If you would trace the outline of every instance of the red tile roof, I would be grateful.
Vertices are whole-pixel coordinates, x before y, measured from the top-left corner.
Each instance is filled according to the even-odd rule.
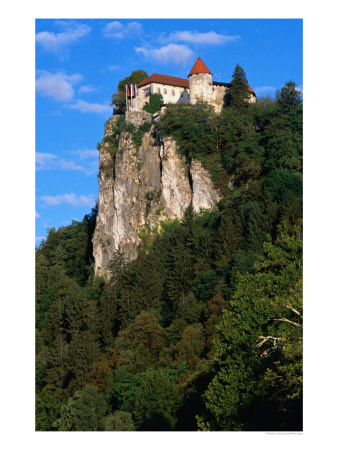
[[[211,74],[210,70],[207,67],[200,57],[196,60],[196,61],[188,76],[193,75],[191,74],[205,73],[209,73]]]
[[[138,84],[138,87],[141,87],[151,83],[157,83],[175,86],[187,88],[189,88],[189,81],[186,79],[177,77],[169,76],[155,73],[150,76]]]
[[[250,92],[255,95],[256,95],[254,90],[248,85],[248,88],[249,92]]]

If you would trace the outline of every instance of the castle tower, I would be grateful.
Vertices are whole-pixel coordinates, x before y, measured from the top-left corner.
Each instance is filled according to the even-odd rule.
[[[195,104],[199,98],[211,103],[212,101],[213,88],[212,81],[212,74],[206,66],[200,57],[196,61],[188,76],[189,78],[190,104]]]

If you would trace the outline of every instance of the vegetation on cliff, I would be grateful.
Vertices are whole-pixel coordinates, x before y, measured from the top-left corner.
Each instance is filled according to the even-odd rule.
[[[150,95],[149,102],[148,104],[144,105],[143,109],[148,112],[152,114],[156,113],[156,112],[160,111],[161,108],[163,103],[163,98],[161,94],[159,93],[155,93]]]
[[[214,181],[222,189],[223,197],[214,211],[196,214],[188,207],[183,221],[165,225],[161,234],[153,237],[152,244],[141,248],[137,259],[127,263],[122,252],[117,252],[111,262],[112,277],[109,282],[94,277],[91,241],[95,224],[96,208],[83,221],[52,231],[36,251],[36,430],[302,430],[302,235],[301,228],[302,206],[302,104],[295,86],[287,83],[274,100],[267,99],[244,108],[234,103],[217,115],[206,105],[170,105],[157,127],[162,136],[173,136],[184,154],[198,159],[209,169]]]

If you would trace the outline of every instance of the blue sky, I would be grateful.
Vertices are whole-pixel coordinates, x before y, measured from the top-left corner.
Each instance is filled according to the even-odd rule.
[[[36,243],[46,236],[49,228],[67,225],[73,220],[81,220],[85,214],[89,213],[98,195],[98,153],[95,146],[103,138],[104,124],[111,114],[110,98],[120,80],[135,70],[142,69],[150,75],[155,72],[185,78],[199,55],[214,75],[219,72],[221,81],[230,82],[235,65],[240,64],[246,72],[249,83],[258,95],[271,95],[287,81],[291,79],[302,88],[302,21],[294,19],[132,19],[49,20],[39,18],[36,22]]]

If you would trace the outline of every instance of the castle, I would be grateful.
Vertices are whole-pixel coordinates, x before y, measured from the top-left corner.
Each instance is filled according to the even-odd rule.
[[[212,105],[216,112],[220,112],[222,108],[227,94],[229,94],[231,84],[212,80],[212,74],[200,57],[196,61],[188,76],[188,79],[154,73],[138,84],[138,96],[131,99],[131,104],[130,106],[132,110],[142,110],[144,105],[149,103],[150,95],[159,92],[162,96],[164,105],[171,103],[188,103],[195,104],[198,99],[202,99]],[[249,102],[256,102],[256,94],[252,88],[248,86],[250,94]]]

